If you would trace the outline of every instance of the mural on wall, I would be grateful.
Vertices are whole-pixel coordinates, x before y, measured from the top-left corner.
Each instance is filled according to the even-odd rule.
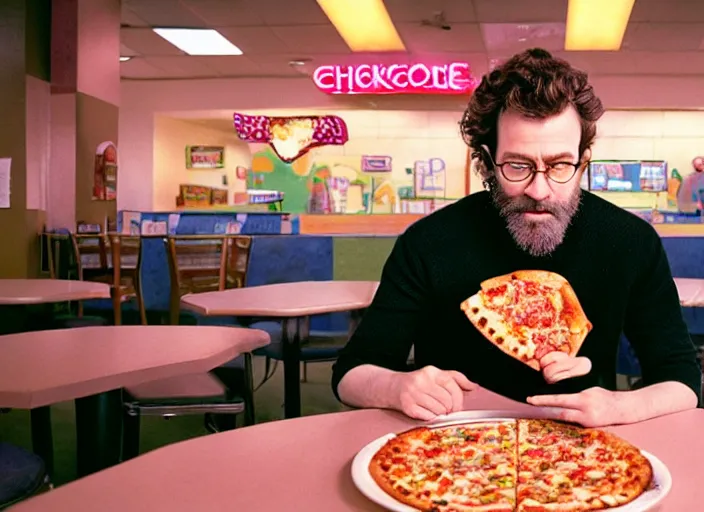
[[[235,113],[233,117],[235,130],[241,140],[251,143],[264,143],[269,144],[275,153],[283,162],[290,163],[298,159],[316,147],[327,145],[344,145],[348,140],[348,131],[344,120],[337,116],[307,116],[285,117],[253,116]]]
[[[117,190],[117,150],[115,144],[106,140],[99,145],[96,150],[92,199],[95,200],[116,200]]]
[[[438,197],[445,197],[446,185],[446,168],[444,160],[440,158],[431,158],[427,160],[420,160],[415,162],[413,170],[414,178],[414,187],[415,197],[419,198]]]
[[[253,154],[252,167],[248,180],[248,189],[266,191],[280,191],[285,194],[284,211],[291,213],[341,214],[429,213],[455,200],[446,197],[446,165],[443,159],[435,157],[409,162],[413,165],[396,174],[391,172],[391,158],[384,156],[363,156],[333,155],[311,151],[290,163],[283,162],[268,145],[257,145],[252,148]]]
[[[374,156],[362,155],[362,171],[367,172],[392,172],[392,158],[389,156]]]

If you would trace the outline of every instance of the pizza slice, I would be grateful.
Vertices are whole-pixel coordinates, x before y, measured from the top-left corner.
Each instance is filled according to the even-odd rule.
[[[592,327],[585,314],[573,289],[565,278],[554,272],[530,270],[524,270],[482,281],[480,291],[463,302],[461,308],[472,323],[487,339],[504,352],[535,369],[540,370],[539,360],[549,352],[560,351],[575,356]]]
[[[422,511],[445,512],[511,512],[515,509],[517,436],[515,421],[493,423],[482,423],[431,429],[427,428],[418,428],[402,433],[390,440],[373,457],[369,467],[371,476],[384,491],[398,501]]]
[[[641,495],[648,487],[652,478],[652,469],[648,460],[633,446],[612,434],[598,430],[586,429],[547,420],[518,420],[518,461],[517,512],[567,512],[596,510],[624,505]]]

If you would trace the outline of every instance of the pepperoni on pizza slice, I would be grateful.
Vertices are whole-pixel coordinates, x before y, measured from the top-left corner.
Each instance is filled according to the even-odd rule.
[[[463,302],[461,308],[472,323],[487,339],[504,352],[535,369],[540,370],[539,360],[548,353],[555,351],[564,352],[572,356],[576,355],[592,326],[585,314],[573,289],[565,278],[554,272],[530,270],[524,270],[482,281],[480,291]]]

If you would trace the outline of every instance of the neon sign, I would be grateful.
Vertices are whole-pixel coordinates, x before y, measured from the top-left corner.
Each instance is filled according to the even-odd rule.
[[[471,77],[469,64],[460,62],[442,65],[410,64],[395,64],[391,65],[365,64],[354,66],[343,66],[331,65],[318,67],[313,74],[314,83],[322,91],[329,94],[467,94],[477,85],[477,81]]]

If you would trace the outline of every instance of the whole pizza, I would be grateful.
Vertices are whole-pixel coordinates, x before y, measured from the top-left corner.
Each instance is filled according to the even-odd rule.
[[[584,312],[575,292],[567,280],[559,274],[540,270],[521,270],[509,274],[492,278],[481,283],[481,290],[461,304],[461,308],[472,323],[488,340],[504,352],[535,369],[540,370],[539,360],[548,353],[558,351],[575,356],[592,327]]]
[[[369,467],[370,474],[377,484],[394,499],[422,511],[443,512],[572,512],[613,508],[629,503],[649,488],[653,473],[649,460],[634,446],[612,434],[596,429],[586,429],[550,420],[517,419],[493,421],[438,427],[419,427],[402,433],[389,440],[372,458]]]

